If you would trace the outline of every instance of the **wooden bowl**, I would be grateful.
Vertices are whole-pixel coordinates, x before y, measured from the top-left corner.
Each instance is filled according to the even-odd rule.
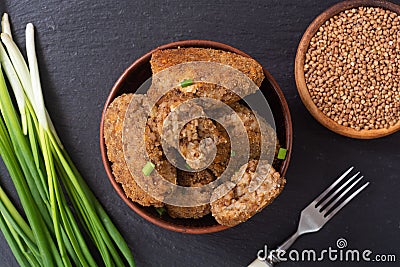
[[[323,12],[316,18],[314,19],[305,32],[299,44],[295,61],[295,77],[297,89],[304,104],[314,118],[327,128],[339,134],[353,138],[366,139],[371,139],[386,136],[400,130],[400,121],[387,129],[360,130],[360,131],[339,124],[327,116],[321,111],[317,107],[312,100],[305,80],[304,69],[305,57],[311,40],[321,26],[332,17],[345,10],[362,6],[371,7],[380,7],[394,12],[400,15],[400,6],[387,1],[375,0],[349,0],[334,5]]]
[[[111,167],[111,163],[107,157],[107,151],[104,139],[103,131],[105,112],[110,103],[118,96],[124,93],[132,93],[136,91],[143,82],[150,78],[152,74],[150,64],[151,55],[155,51],[161,49],[168,49],[180,47],[188,47],[211,48],[232,52],[246,57],[250,57],[243,52],[237,49],[227,45],[211,41],[199,40],[189,40],[185,41],[180,41],[163,45],[144,55],[127,68],[114,85],[105,103],[102,115],[100,127],[100,144],[102,159],[106,172],[111,183],[119,195],[132,210],[147,220],[159,226],[172,231],[195,234],[211,233],[227,229],[228,227],[218,224],[212,216],[208,215],[199,219],[175,219],[168,216],[159,216],[153,207],[145,207],[133,202],[127,198],[121,185],[115,181]],[[275,80],[267,70],[263,68],[265,78],[260,88],[268,101],[274,116],[278,138],[283,146],[289,149],[285,159],[279,163],[279,170],[282,175],[285,175],[290,159],[292,144],[292,127],[291,118],[287,103],[281,90]]]

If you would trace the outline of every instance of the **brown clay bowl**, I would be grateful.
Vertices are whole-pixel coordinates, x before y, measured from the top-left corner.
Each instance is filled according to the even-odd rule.
[[[371,139],[386,136],[400,130],[400,121],[387,129],[362,130],[358,131],[349,127],[346,127],[337,123],[319,110],[312,100],[305,81],[304,68],[305,57],[311,40],[318,30],[320,26],[332,17],[345,10],[362,6],[371,7],[380,7],[394,12],[400,15],[400,6],[387,1],[377,0],[349,0],[334,5],[323,12],[316,18],[312,22],[306,30],[299,44],[295,61],[295,77],[297,89],[304,104],[314,118],[327,128],[337,133],[348,137],[362,139]]]
[[[208,215],[200,219],[174,219],[168,216],[159,216],[153,207],[145,207],[133,202],[127,198],[120,184],[116,182],[112,172],[111,165],[107,157],[107,153],[103,135],[103,127],[105,112],[110,103],[118,96],[124,93],[134,93],[142,83],[151,77],[150,59],[153,52],[159,49],[168,49],[180,47],[188,47],[211,48],[232,52],[248,57],[250,56],[235,48],[224,44],[211,41],[201,40],[187,40],[167,44],[159,47],[154,50],[149,52],[141,57],[128,67],[115,83],[106,101],[101,119],[100,132],[100,144],[102,159],[106,172],[111,183],[119,195],[131,209],[148,221],[166,229],[178,232],[197,234],[211,233],[227,229],[228,227],[218,224],[212,216]],[[292,125],[290,113],[287,103],[281,90],[275,80],[267,70],[264,69],[265,78],[260,88],[268,101],[274,115],[278,138],[281,144],[288,149],[287,158],[279,163],[279,170],[282,175],[285,175],[290,159],[292,144]]]

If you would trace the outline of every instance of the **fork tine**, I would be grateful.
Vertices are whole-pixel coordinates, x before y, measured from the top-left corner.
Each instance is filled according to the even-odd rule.
[[[318,205],[316,207],[320,206],[321,208],[321,209],[334,197],[344,188],[360,174],[360,172],[358,172],[350,178],[344,183],[334,192],[320,204],[316,204]]]
[[[356,181],[346,188],[346,190],[339,195],[328,207],[324,208],[323,214],[324,212],[325,214],[332,209],[332,207],[338,203],[355,185],[364,177],[362,175],[360,178],[356,180]]]
[[[369,182],[367,182],[352,194],[344,201],[337,207],[326,217],[327,221],[329,220],[340,210],[354,198],[363,190],[369,185]]]
[[[354,167],[352,165],[348,170],[341,175],[335,182],[319,195],[314,201],[314,203],[316,203],[320,202],[322,198],[326,196],[332,189],[344,179],[347,175],[349,173],[353,170]]]

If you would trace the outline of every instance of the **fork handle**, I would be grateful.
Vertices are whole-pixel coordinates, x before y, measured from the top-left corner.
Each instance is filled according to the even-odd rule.
[[[280,262],[279,258],[276,254],[277,252],[282,251],[287,251],[300,235],[297,231],[283,243],[275,250],[273,251],[269,251],[267,258],[264,260],[258,259],[260,258],[255,259],[248,267],[264,267],[268,266],[269,267],[273,267],[275,264]]]
[[[276,249],[279,251],[287,251],[297,239],[300,235],[297,231],[283,243]]]
[[[274,266],[275,263],[279,263],[280,261],[279,255],[276,254],[282,251],[287,251],[297,239],[301,234],[297,231],[291,236],[274,251],[269,252],[268,258],[268,262],[270,267]]]

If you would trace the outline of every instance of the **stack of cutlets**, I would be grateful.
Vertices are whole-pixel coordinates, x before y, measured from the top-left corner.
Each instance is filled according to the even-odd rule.
[[[260,158],[261,145],[266,146],[268,150],[275,150],[276,134],[266,121],[240,102],[241,98],[236,94],[221,86],[203,82],[197,82],[187,87],[176,86],[162,96],[150,110],[146,126],[144,139],[147,155],[136,155],[140,157],[145,157],[154,164],[156,169],[162,177],[172,183],[185,187],[199,187],[213,182],[224,172],[232,154],[230,140],[226,129],[235,132],[234,124],[230,124],[229,118],[224,118],[222,114],[218,121],[223,121],[224,126],[214,120],[208,118],[206,113],[203,118],[197,118],[184,125],[178,136],[163,134],[165,130],[173,129],[179,117],[171,118],[169,123],[164,124],[168,115],[178,106],[187,100],[203,97],[209,97],[229,105],[238,115],[246,129],[250,148],[250,161],[241,168],[230,180],[217,187],[212,195],[211,204],[206,204],[193,207],[179,207],[165,204],[161,201],[155,199],[138,186],[131,174],[125,161],[122,141],[123,121],[130,102],[136,100],[138,108],[136,116],[141,116],[140,105],[144,105],[146,101],[146,95],[132,94],[125,94],[118,97],[111,103],[106,112],[104,128],[104,135],[108,157],[112,163],[112,167],[115,178],[122,186],[127,196],[133,201],[145,206],[166,207],[169,215],[174,218],[199,218],[211,213],[220,224],[232,226],[245,221],[270,203],[283,189],[286,180],[272,167],[270,162]],[[264,79],[263,69],[255,60],[237,54],[214,49],[196,48],[179,48],[154,51],[150,64],[154,75],[172,66],[187,62],[200,61],[214,62],[228,65],[242,72],[259,87]],[[168,160],[162,147],[161,137],[165,138],[166,143],[173,143],[178,138],[179,149],[185,159],[190,170],[178,170]],[[208,149],[201,141],[206,138],[212,139],[216,147],[216,154],[213,162],[204,169],[202,159],[207,157],[202,153],[207,153]],[[252,179],[259,181],[260,186],[254,190],[248,190]],[[194,106],[190,108],[202,113],[201,107]],[[261,132],[266,132],[265,139],[261,140]],[[219,195],[225,189],[227,194]],[[149,90],[158,90],[153,87]],[[247,94],[255,92],[244,92]]]

